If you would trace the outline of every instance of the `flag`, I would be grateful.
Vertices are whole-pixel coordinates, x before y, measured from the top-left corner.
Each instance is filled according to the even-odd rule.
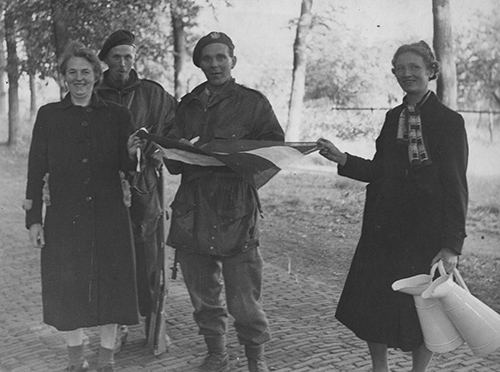
[[[199,166],[227,166],[258,188],[262,186],[281,170],[300,160],[307,154],[317,150],[316,142],[289,142],[246,140],[214,140],[201,146],[193,145],[149,134],[142,131],[137,136],[150,140],[156,144],[165,158]]]

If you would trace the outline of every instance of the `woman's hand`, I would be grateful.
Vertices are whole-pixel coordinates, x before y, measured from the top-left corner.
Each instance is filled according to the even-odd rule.
[[[41,224],[35,223],[35,224],[31,225],[29,229],[29,234],[30,240],[34,248],[41,248],[45,245],[44,234],[43,228]]]
[[[320,154],[326,158],[339,164],[342,166],[344,166],[347,160],[347,155],[339,150],[333,143],[326,139],[321,138],[316,141],[318,146]]]
[[[441,249],[431,262],[431,266],[438,262],[440,260],[442,260],[445,269],[447,273],[451,273],[456,267],[458,263],[458,256],[455,252],[445,248]]]

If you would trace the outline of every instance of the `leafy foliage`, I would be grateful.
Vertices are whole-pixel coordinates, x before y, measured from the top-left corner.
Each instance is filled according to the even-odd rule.
[[[458,95],[459,107],[465,109],[487,109],[486,105],[495,97],[499,97],[500,77],[500,50],[498,46],[500,45],[500,13],[498,9],[494,9],[492,13],[486,14],[482,12],[477,12],[473,17],[473,21],[469,23],[470,26],[457,36],[456,41],[457,74],[458,78]]]
[[[163,62],[171,42],[164,32],[161,23],[163,14],[167,6],[165,0],[79,0],[72,1],[50,0],[21,0],[8,4],[16,16],[19,35],[23,41],[27,56],[21,66],[24,71],[37,72],[42,79],[48,76],[55,77],[57,73],[56,42],[54,35],[54,21],[62,22],[68,40],[78,40],[97,51],[107,36],[116,29],[123,28],[133,30],[138,40],[138,64],[144,66],[145,57],[152,59],[159,63]]]

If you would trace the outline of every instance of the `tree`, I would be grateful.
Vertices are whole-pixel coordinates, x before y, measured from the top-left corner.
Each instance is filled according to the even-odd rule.
[[[187,50],[187,40],[186,29],[192,26],[194,17],[198,12],[200,8],[191,0],[170,0],[170,11],[172,28],[173,40],[174,70],[174,94],[176,99],[179,99],[188,92],[186,73],[186,64],[189,58]]]
[[[0,20],[0,114],[2,117],[5,112],[6,114],[6,105],[7,101],[6,92],[6,82],[5,78],[6,66],[6,58],[5,56],[6,52],[3,40],[5,40],[4,25],[3,20]]]
[[[294,47],[293,70],[292,77],[292,85],[289,106],[288,122],[286,132],[287,141],[298,141],[300,135],[301,115],[303,107],[303,101],[304,97],[307,59],[307,41],[309,32],[312,26],[312,13],[311,11],[313,0],[302,0],[300,17],[297,26]]]
[[[7,65],[8,85],[8,136],[7,145],[11,146],[16,145],[18,141],[19,123],[19,97],[18,93],[19,65],[17,52],[16,35],[16,27],[15,16],[10,7],[8,6],[4,13],[4,18],[5,34],[7,53]]]
[[[433,44],[436,55],[441,64],[441,71],[437,81],[437,95],[444,104],[452,108],[456,109],[457,105],[457,87],[456,70],[453,46],[453,42],[451,21],[450,0],[432,0],[434,33]]]

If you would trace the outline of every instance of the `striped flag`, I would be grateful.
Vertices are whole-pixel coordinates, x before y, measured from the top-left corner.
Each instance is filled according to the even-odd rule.
[[[158,149],[162,152],[164,157],[170,160],[174,160],[193,165],[202,166],[227,166],[258,188],[264,185],[279,171],[302,159],[304,155],[311,153],[317,149],[315,142],[287,142],[248,140],[215,140],[200,146],[186,144],[181,142],[141,132],[137,136],[150,140],[158,145]]]

